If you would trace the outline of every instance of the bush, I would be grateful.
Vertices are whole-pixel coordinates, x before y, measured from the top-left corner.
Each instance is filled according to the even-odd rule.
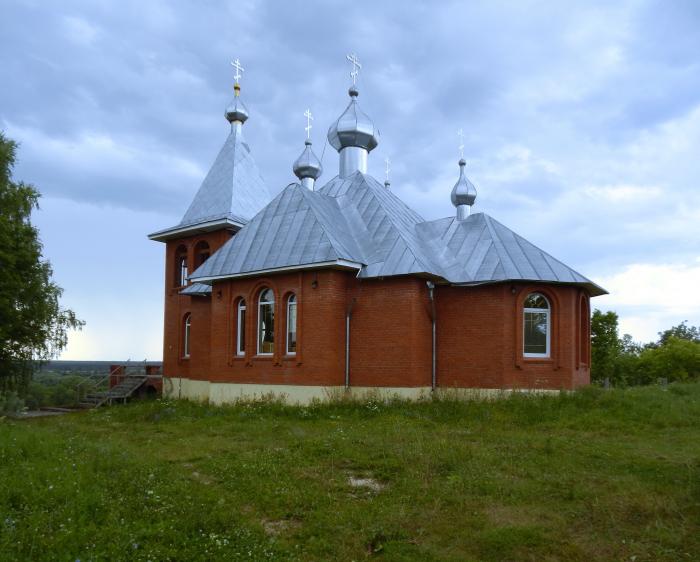
[[[23,410],[25,406],[23,400],[18,397],[17,392],[11,391],[4,393],[0,393],[0,415],[16,414]]]

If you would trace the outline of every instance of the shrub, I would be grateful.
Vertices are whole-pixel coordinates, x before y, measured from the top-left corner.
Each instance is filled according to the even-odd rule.
[[[19,398],[18,394],[13,391],[4,393],[0,393],[0,415],[16,414],[23,410],[25,406],[23,400]]]

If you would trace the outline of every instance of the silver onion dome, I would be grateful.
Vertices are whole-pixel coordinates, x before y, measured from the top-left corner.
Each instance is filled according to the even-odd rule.
[[[452,203],[457,209],[457,218],[462,220],[469,215],[469,209],[474,203],[477,195],[476,188],[466,176],[465,171],[466,162],[463,158],[459,160],[460,172],[460,176],[453,188],[451,194],[451,199]]]
[[[235,97],[226,109],[225,114],[227,120],[231,123],[237,122],[243,123],[248,119],[249,115],[248,111],[240,97],[240,86],[235,83],[234,89],[235,93]]]
[[[370,151],[374,149],[378,144],[379,131],[376,128],[373,122],[359,107],[357,103],[357,98],[359,94],[358,90],[354,86],[349,89],[349,93],[351,100],[345,111],[330,127],[327,135],[329,143],[338,151],[348,147],[355,147]]]
[[[323,171],[322,164],[311,148],[312,143],[308,138],[305,142],[305,149],[293,165],[293,172],[302,182],[306,187],[312,188],[314,183],[321,175]]]

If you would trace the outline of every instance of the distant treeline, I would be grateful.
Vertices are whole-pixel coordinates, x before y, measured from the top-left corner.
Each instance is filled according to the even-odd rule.
[[[144,364],[144,361],[134,361],[126,362],[122,360],[110,361],[79,361],[51,360],[38,366],[37,372],[65,374],[91,374],[108,373],[111,365],[128,365],[135,366]],[[146,361],[145,364],[151,366],[160,366],[163,364],[159,361]]]
[[[591,343],[592,355],[591,378],[594,383],[618,386],[625,386],[700,380],[700,327],[689,326],[686,321],[659,333],[657,341],[644,344],[636,342],[628,333],[619,338],[618,316],[614,311],[603,312],[596,310],[592,314],[591,331]]]

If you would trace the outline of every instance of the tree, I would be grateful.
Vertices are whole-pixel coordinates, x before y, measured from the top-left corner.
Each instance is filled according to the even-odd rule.
[[[653,347],[646,347],[640,354],[634,384],[652,384],[661,379],[665,379],[670,382],[681,382],[700,378],[700,342],[674,336],[670,336],[660,345]]]
[[[67,345],[67,334],[69,329],[81,329],[84,323],[77,319],[74,312],[60,307],[59,300],[63,290],[53,282],[51,264],[42,257],[42,247],[37,229],[31,224],[30,216],[33,209],[38,208],[39,192],[32,186],[12,180],[12,169],[14,165],[17,144],[0,133],[0,391],[12,389],[25,390],[29,381],[36,361],[45,361],[55,356]]]
[[[700,327],[691,326],[687,326],[687,319],[678,325],[659,333],[659,340],[656,346],[661,346],[667,343],[670,338],[674,338],[693,342],[700,343]]]
[[[591,379],[595,382],[602,382],[606,379],[615,381],[617,359],[620,354],[621,346],[618,334],[618,315],[612,311],[604,313],[596,308],[592,314],[591,325]]]

